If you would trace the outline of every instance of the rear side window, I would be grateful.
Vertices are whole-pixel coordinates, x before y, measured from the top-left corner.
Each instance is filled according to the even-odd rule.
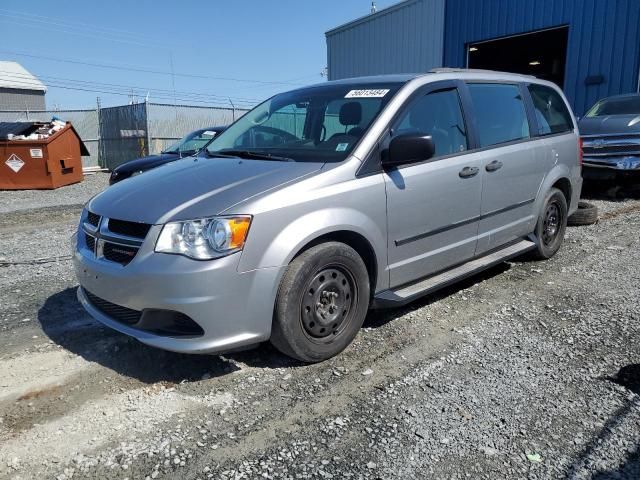
[[[545,86],[532,84],[528,86],[529,91],[534,105],[536,121],[541,135],[546,135],[567,132],[573,130],[573,123],[569,112],[565,103],[560,95],[552,88]]]
[[[510,84],[486,84],[474,83],[468,85],[475,112],[481,148],[517,140],[529,138],[530,132],[524,103],[518,86]]]

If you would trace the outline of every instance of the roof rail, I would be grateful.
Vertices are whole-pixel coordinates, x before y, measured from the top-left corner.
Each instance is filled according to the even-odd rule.
[[[481,73],[502,74],[515,75],[528,78],[537,78],[532,75],[524,74],[509,72],[498,71],[483,69],[454,68],[446,67],[440,67],[429,70],[429,73]]]

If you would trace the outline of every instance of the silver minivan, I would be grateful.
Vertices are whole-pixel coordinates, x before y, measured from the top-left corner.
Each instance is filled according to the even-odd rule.
[[[444,69],[418,75],[389,75],[327,82],[274,96],[240,118],[209,145],[205,157],[183,159],[116,184],[92,199],[83,211],[76,237],[74,261],[79,284],[78,298],[89,313],[104,324],[153,346],[178,352],[203,353],[230,351],[269,340],[282,352],[305,362],[321,361],[339,353],[356,337],[369,308],[398,306],[504,261],[526,253],[541,260],[553,256],[562,244],[568,217],[577,207],[581,188],[581,148],[575,120],[564,96],[557,85],[528,76],[482,71]]]

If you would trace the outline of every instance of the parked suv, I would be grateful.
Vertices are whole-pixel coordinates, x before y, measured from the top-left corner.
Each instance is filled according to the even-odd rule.
[[[208,157],[182,159],[107,189],[89,201],[78,225],[75,269],[80,285],[78,297],[88,312],[104,324],[154,346],[179,352],[202,353],[226,351],[269,340],[285,354],[307,362],[321,361],[339,353],[354,339],[370,307],[398,306],[503,261],[528,252],[543,260],[556,254],[563,240],[568,215],[576,209],[581,188],[580,146],[575,121],[562,92],[554,84],[526,76],[488,72],[448,70],[419,75],[393,75],[333,81],[276,95],[240,118],[207,147]]]
[[[583,139],[584,153],[584,177],[588,179],[610,180],[627,178],[636,180],[640,179],[640,94],[636,93],[609,97],[599,100],[586,114],[579,122],[579,128]]]

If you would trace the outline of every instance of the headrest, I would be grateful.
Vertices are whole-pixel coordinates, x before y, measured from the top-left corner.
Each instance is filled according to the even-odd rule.
[[[360,102],[349,102],[342,105],[340,109],[339,116],[339,120],[341,124],[345,126],[350,125],[359,125],[361,121],[362,117],[362,108]]]

